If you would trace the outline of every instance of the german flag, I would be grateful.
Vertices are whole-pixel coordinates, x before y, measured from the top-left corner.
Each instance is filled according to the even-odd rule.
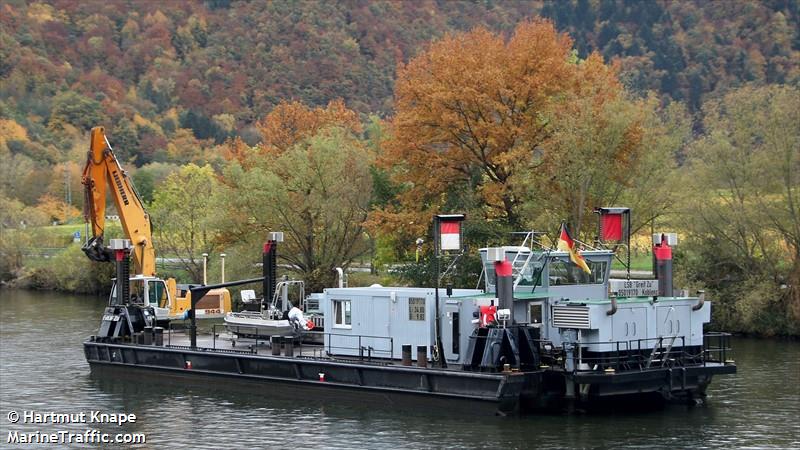
[[[571,261],[587,273],[591,275],[591,271],[583,257],[574,249],[575,242],[570,236],[567,230],[566,224],[562,222],[557,248],[561,251],[569,253]]]

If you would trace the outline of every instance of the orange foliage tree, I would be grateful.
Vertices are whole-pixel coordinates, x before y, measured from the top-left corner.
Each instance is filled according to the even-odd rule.
[[[571,38],[556,31],[552,22],[541,18],[520,24],[508,40],[481,28],[459,35],[448,35],[399,69],[395,91],[396,113],[391,123],[391,133],[379,163],[392,171],[394,181],[403,187],[396,203],[373,213],[370,224],[384,231],[412,236],[424,232],[434,212],[457,208],[471,210],[489,220],[498,220],[518,229],[526,224],[523,206],[531,199],[532,178],[551,179],[568,168],[559,159],[574,150],[563,138],[555,142],[553,137],[570,131],[563,124],[599,119],[609,103],[620,99],[624,92],[614,68],[604,64],[601,57],[593,55],[582,61],[574,55]],[[620,162],[629,161],[623,153],[638,145],[635,130],[631,129],[615,149]]]
[[[277,106],[262,120],[258,122],[257,127],[263,137],[262,149],[271,152],[283,153],[295,144],[314,135],[322,129],[331,126],[336,126],[357,134],[362,132],[362,128],[357,113],[347,108],[341,98],[328,103],[326,108],[310,108],[304,104],[296,101],[290,102],[283,101]]]
[[[462,35],[448,35],[399,69],[395,92],[396,114],[392,122],[392,138],[387,142],[381,163],[387,167],[394,166],[394,180],[407,188],[400,194],[398,207],[385,209],[373,215],[373,219],[394,233],[403,228],[415,234],[425,230],[432,211],[442,208],[447,200],[445,193],[452,188],[475,192],[477,201],[487,218],[499,218],[511,224],[519,223],[518,207],[521,200],[513,185],[514,175],[529,162],[534,149],[545,141],[549,133],[545,115],[556,97],[568,88],[575,73],[570,63],[572,42],[568,36],[557,33],[552,23],[543,19],[521,24],[508,41],[481,27]]]
[[[62,200],[56,198],[49,194],[44,194],[39,200],[36,208],[48,216],[51,221],[64,222],[72,218],[78,217],[80,215],[80,211],[72,205],[69,205]]]

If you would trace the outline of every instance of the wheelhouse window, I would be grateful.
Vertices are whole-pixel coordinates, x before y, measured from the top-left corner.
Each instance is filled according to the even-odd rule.
[[[409,320],[414,321],[425,321],[425,298],[408,298],[409,310]]]
[[[144,306],[145,298],[145,291],[144,282],[141,280],[131,280],[129,284],[130,296],[130,303],[137,305]]]
[[[591,273],[586,273],[579,267],[570,261],[568,257],[563,258],[559,257],[551,260],[549,267],[549,282],[550,286],[586,284],[604,284],[607,264],[605,261],[586,261]]]
[[[334,327],[343,328],[351,328],[351,300],[333,300]]]
[[[513,275],[515,279],[521,273],[522,276],[519,283],[520,286],[541,286],[542,282],[542,273],[543,259],[541,253],[537,252],[533,254],[525,267],[525,264],[529,254],[525,252],[518,255],[514,252],[510,252],[506,254],[506,259],[514,264]],[[484,269],[488,284],[491,285],[496,285],[494,264],[486,261]]]
[[[533,260],[529,261],[527,267],[523,267],[525,263],[525,259],[519,260],[515,263],[515,274],[519,273],[521,270],[522,276],[519,283],[520,286],[541,286],[541,281],[542,267],[543,265],[541,261],[535,261]]]

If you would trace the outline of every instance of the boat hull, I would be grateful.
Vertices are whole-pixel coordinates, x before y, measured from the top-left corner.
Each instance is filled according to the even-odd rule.
[[[561,370],[545,369],[528,372],[476,372],[453,368],[414,367],[398,365],[396,360],[347,360],[331,358],[325,354],[324,347],[302,347],[292,356],[259,354],[257,347],[247,350],[171,345],[162,346],[90,339],[84,342],[85,357],[93,369],[118,369],[126,372],[144,370],[185,378],[224,377],[243,382],[263,384],[274,383],[293,385],[302,392],[309,390],[358,391],[378,399],[390,396],[416,396],[438,401],[449,400],[480,405],[480,409],[502,415],[542,410],[563,410],[579,404],[592,405],[643,394],[659,395],[665,399],[695,401],[704,397],[705,390],[713,375],[735,373],[737,367],[732,364],[706,364],[683,368],[658,368],[623,373],[581,372],[568,373]]]
[[[225,316],[224,322],[227,331],[238,338],[263,339],[268,339],[273,336],[277,336],[286,337],[299,335],[297,331],[288,320],[263,319],[258,313],[246,314],[248,313],[232,313]]]
[[[436,399],[480,404],[484,410],[501,415],[517,413],[519,402],[527,376],[521,372],[494,374],[402,366],[377,363],[335,361],[323,359],[257,355],[244,351],[199,349],[153,346],[135,344],[98,342],[89,340],[84,343],[85,356],[92,368],[157,371],[180,377],[228,377],[259,383],[294,384],[298,389],[355,390],[381,395],[420,396]]]

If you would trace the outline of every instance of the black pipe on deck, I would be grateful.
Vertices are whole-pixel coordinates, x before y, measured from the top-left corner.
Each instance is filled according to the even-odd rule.
[[[121,249],[115,249],[114,251],[116,266],[116,276],[117,284],[116,297],[113,301],[113,304],[122,305],[128,305],[130,301],[130,261],[129,257],[130,253],[130,249],[125,248]]]
[[[664,297],[673,297],[673,270],[672,249],[667,242],[666,236],[662,234],[660,243],[656,243],[653,247],[654,263],[654,270],[656,278],[659,282],[659,296]]]
[[[404,345],[406,344],[402,345],[402,365],[405,366],[411,366],[412,364],[412,345]]]
[[[264,245],[263,249],[262,262],[263,284],[262,288],[263,292],[263,298],[262,302],[266,305],[274,299],[277,280],[276,268],[277,266],[277,242],[274,240],[268,240]]]
[[[195,309],[198,301],[207,294],[210,290],[260,282],[263,280],[263,277],[241,280],[210,285],[190,285],[189,289],[191,297],[191,308],[189,313],[190,319],[190,346],[195,349],[197,345],[197,333]]]
[[[494,265],[496,277],[496,292],[498,299],[498,309],[504,309],[513,310],[513,299],[514,293],[513,289],[512,266],[510,262],[504,259],[504,260],[495,262]],[[513,313],[510,319],[510,323],[514,324]]]

